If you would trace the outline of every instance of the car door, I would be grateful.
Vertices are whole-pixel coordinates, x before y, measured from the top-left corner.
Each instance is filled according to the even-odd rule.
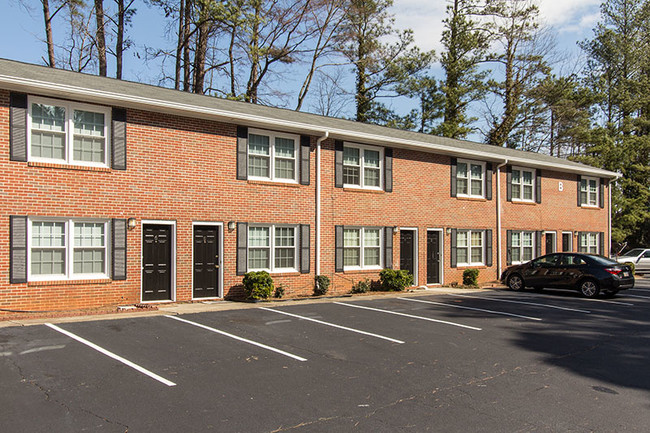
[[[640,256],[636,264],[636,271],[641,272],[650,272],[650,249],[648,249],[643,252]]]
[[[575,288],[586,270],[587,264],[583,257],[577,254],[566,254],[562,256],[556,269],[557,275],[555,282],[555,287],[560,288]]]
[[[525,271],[523,276],[527,286],[543,288],[546,287],[553,287],[554,281],[557,277],[557,266],[556,266],[559,256],[558,254],[550,254],[541,257],[530,262],[530,266]]]

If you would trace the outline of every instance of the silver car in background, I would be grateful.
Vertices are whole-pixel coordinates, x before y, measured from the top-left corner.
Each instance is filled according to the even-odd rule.
[[[640,274],[641,273],[650,273],[650,248],[634,248],[620,255],[615,259],[620,263],[627,263],[632,262],[635,266],[635,272]]]

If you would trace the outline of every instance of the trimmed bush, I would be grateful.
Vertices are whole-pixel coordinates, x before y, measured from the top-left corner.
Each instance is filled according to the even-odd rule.
[[[362,293],[366,293],[371,290],[372,284],[370,280],[368,279],[364,279],[366,280],[361,280],[353,284],[350,293],[355,294]]]
[[[244,275],[243,280],[244,289],[248,299],[258,300],[261,299],[268,299],[273,292],[274,288],[273,281],[268,272],[264,271],[260,271],[256,272],[249,272]]]
[[[380,278],[381,286],[382,290],[391,291],[402,291],[413,284],[413,276],[406,270],[401,270],[385,269],[380,272]]]
[[[281,283],[280,285],[276,287],[274,292],[273,297],[278,299],[283,297],[285,293],[285,289],[283,285]]]
[[[314,296],[322,296],[326,295],[329,289],[330,283],[330,278],[324,275],[317,275],[315,277]]]
[[[463,285],[466,286],[478,286],[478,283],[479,269],[470,268],[469,269],[465,269],[463,272]]]
[[[631,269],[632,275],[636,274],[635,273],[635,264],[632,262],[626,262],[622,264],[629,266]]]

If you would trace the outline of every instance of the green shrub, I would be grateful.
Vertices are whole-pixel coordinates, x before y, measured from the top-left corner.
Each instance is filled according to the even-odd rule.
[[[380,272],[381,289],[388,291],[402,291],[413,284],[413,276],[406,270],[401,270],[385,269]]]
[[[633,276],[635,273],[635,264],[632,262],[625,262],[624,265],[630,266],[631,270]]]
[[[273,280],[267,271],[260,271],[258,272],[249,272],[244,275],[243,280],[244,289],[248,299],[258,300],[261,299],[268,299],[271,295],[274,289]]]
[[[324,275],[316,275],[315,278],[314,295],[318,296],[322,296],[326,295],[329,289],[330,283],[330,278]]]
[[[478,286],[478,283],[479,269],[470,268],[469,269],[465,269],[463,272],[463,285],[468,286]]]
[[[278,298],[278,299],[283,297],[285,293],[285,289],[283,285],[281,283],[280,285],[276,287],[273,296],[274,298]]]
[[[364,279],[366,280],[361,280],[353,284],[350,293],[355,294],[362,293],[366,293],[371,290],[372,282],[368,279]]]

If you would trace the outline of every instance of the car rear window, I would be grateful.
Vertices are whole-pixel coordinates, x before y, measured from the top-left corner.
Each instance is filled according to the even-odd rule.
[[[645,250],[643,249],[633,249],[631,250],[626,252],[620,255],[623,256],[634,256],[634,257],[639,255]]]

